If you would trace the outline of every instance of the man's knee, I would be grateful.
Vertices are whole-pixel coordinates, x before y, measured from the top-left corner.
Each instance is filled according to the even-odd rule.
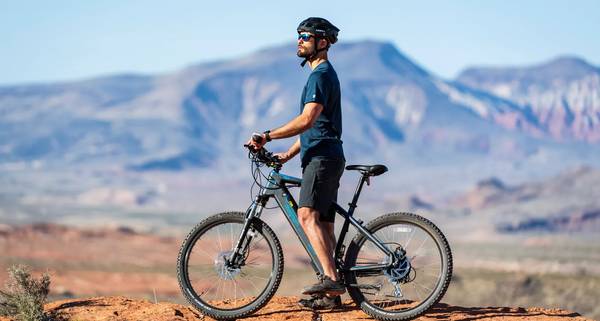
[[[299,208],[298,213],[299,220],[302,226],[305,226],[318,224],[319,218],[319,212],[312,208],[308,207],[303,207]]]

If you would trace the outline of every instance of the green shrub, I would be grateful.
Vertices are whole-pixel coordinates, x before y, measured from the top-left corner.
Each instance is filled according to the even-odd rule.
[[[28,268],[21,265],[16,265],[8,268],[8,278],[5,291],[0,290],[0,315],[12,317],[20,321],[39,321],[48,320],[49,316],[44,312],[43,307],[49,293],[50,277],[45,273],[39,280],[33,278]]]

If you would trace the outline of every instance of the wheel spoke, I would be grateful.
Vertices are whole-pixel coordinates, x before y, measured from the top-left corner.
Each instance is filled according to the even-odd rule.
[[[414,256],[417,256],[420,252],[421,249],[425,243],[425,242],[429,239],[425,236],[422,243],[420,245],[414,253]]]
[[[232,247],[234,246],[234,242],[233,229],[233,224],[230,224],[230,239]]]
[[[217,229],[216,233],[217,233],[219,247],[219,251],[222,252],[223,250],[221,240],[220,225]]]
[[[197,247],[190,253],[192,254],[196,253],[200,253],[206,256],[206,257],[210,259],[211,257],[207,252]]]
[[[406,250],[409,246],[410,242],[411,242],[416,230],[413,228],[408,239],[404,245],[404,247]]]
[[[208,292],[216,286],[214,285],[218,285],[214,283],[213,282],[212,286],[211,286],[200,293],[199,296],[201,296]]]

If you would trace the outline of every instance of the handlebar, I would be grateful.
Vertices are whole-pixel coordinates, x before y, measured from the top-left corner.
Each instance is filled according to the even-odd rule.
[[[279,158],[273,155],[273,153],[265,149],[264,146],[257,150],[253,146],[248,144],[243,144],[249,151],[250,158],[254,161],[263,163],[268,166],[274,168],[278,170],[283,166]],[[255,133],[252,137],[253,140],[260,143],[263,137]]]

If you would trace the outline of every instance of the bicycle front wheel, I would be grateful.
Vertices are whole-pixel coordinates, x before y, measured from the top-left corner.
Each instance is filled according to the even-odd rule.
[[[244,213],[237,212],[215,214],[201,222],[193,228],[183,243],[178,258],[178,280],[183,294],[190,303],[206,315],[221,320],[234,319],[249,315],[264,306],[271,298],[278,288],[283,272],[283,252],[279,241],[274,233],[264,222],[256,218],[252,220],[249,231],[242,237],[251,239],[246,251],[243,255],[243,263],[232,266],[226,262],[232,252],[241,233],[245,219]]]
[[[389,257],[361,233],[350,242],[345,258],[345,278],[350,296],[363,311],[379,320],[405,320],[415,318],[424,313],[442,298],[450,282],[452,273],[452,256],[448,242],[440,230],[430,221],[420,216],[409,213],[394,213],[381,216],[367,224],[366,229],[395,254],[393,259]],[[395,261],[394,267],[375,269],[363,269],[368,266],[388,264]]]

